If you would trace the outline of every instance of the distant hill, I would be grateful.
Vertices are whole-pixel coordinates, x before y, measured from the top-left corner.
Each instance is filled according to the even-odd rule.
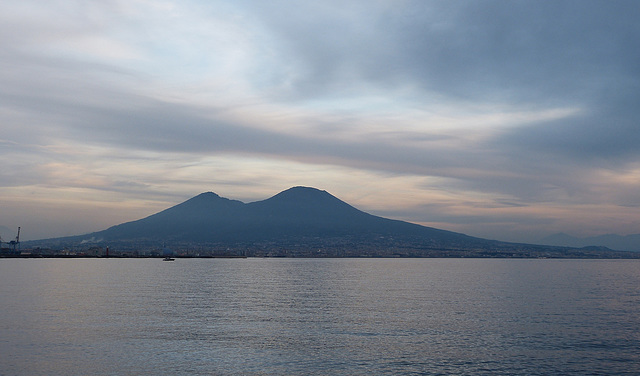
[[[509,243],[477,238],[463,234],[375,216],[359,210],[324,191],[307,187],[293,187],[265,200],[246,204],[242,202],[221,197],[211,192],[203,193],[175,206],[142,219],[117,225],[102,231],[81,236],[44,240],[34,244],[44,246],[73,247],[107,245],[114,249],[135,251],[145,249],[160,249],[165,245],[184,252],[213,253],[240,253],[252,256],[273,256],[320,257],[324,256],[435,257],[624,257],[604,249],[577,250],[569,248]]]
[[[624,236],[615,234],[610,234],[584,238],[574,237],[563,233],[559,233],[547,237],[541,240],[541,243],[550,245],[572,247],[602,246],[612,249],[626,251],[640,252],[640,234],[636,234]]]

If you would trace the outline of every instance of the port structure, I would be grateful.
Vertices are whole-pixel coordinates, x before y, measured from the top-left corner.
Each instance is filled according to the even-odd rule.
[[[16,251],[16,247],[18,247],[18,251],[20,249],[19,246],[20,242],[19,237],[20,239],[20,233],[21,227],[18,227],[17,235],[15,239],[16,240],[11,240],[8,244],[13,247],[13,251],[15,252]]]

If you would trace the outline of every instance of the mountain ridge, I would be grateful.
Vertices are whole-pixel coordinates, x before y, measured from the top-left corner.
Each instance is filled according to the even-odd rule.
[[[109,227],[105,230],[84,235],[49,240],[49,244],[57,244],[75,248],[79,244],[109,245],[114,248],[135,252],[162,247],[166,244],[182,251],[214,254],[234,252],[252,256],[345,257],[371,256],[376,257],[576,257],[614,255],[613,251],[603,249],[579,250],[561,247],[501,242],[369,214],[356,208],[325,191],[309,187],[298,186],[290,188],[264,200],[247,203],[222,197],[212,192],[204,192],[176,205],[144,218]]]
[[[565,233],[557,233],[548,236],[540,240],[540,244],[545,244],[557,246],[577,247],[596,246],[602,246],[613,249],[624,251],[640,252],[640,234],[623,235],[613,234],[608,234],[586,237],[577,237],[569,235]]]

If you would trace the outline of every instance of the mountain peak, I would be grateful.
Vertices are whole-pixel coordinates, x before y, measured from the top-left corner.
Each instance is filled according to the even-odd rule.
[[[167,210],[177,209],[190,211],[191,210],[202,212],[210,210],[219,210],[226,207],[240,206],[244,204],[236,200],[232,200],[222,197],[215,193],[211,192],[204,192],[186,201]]]
[[[210,191],[199,194],[193,198],[220,198],[220,196],[213,192]]]
[[[308,197],[316,197],[321,195],[325,196],[327,195],[332,196],[328,192],[311,187],[300,186],[296,186],[281,192],[274,197],[282,196],[307,198]]]
[[[317,192],[327,192],[313,187],[301,186],[294,186],[284,191],[298,191]]]
[[[301,207],[332,205],[348,205],[326,191],[311,187],[297,186],[281,192],[262,202],[267,203],[278,203],[288,205],[293,205]]]

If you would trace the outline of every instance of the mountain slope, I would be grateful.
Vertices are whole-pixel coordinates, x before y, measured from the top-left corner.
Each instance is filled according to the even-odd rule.
[[[126,240],[157,239],[164,242],[171,241],[217,242],[226,241],[244,242],[249,241],[272,241],[284,237],[322,237],[380,235],[422,236],[430,234],[449,238],[462,237],[466,239],[475,239],[464,235],[370,215],[353,207],[324,191],[305,187],[294,187],[265,200],[247,204],[237,201],[227,199],[210,192],[204,193],[173,207],[139,220],[118,225],[92,235],[109,241]]]
[[[465,235],[421,226],[405,222],[378,217],[359,210],[340,200],[325,191],[304,187],[294,187],[266,200],[247,204],[247,211],[257,220],[253,223],[259,223],[260,237],[265,238],[275,238],[283,236],[321,236],[325,237],[346,236],[354,236],[365,237],[380,236],[423,237],[428,236],[444,238],[459,238],[469,241],[474,239],[479,240]]]
[[[614,234],[609,234],[583,238],[575,237],[562,233],[558,233],[549,236],[541,240],[541,244],[546,244],[560,246],[577,247],[598,246],[602,246],[618,250],[640,252],[640,234],[627,235],[625,236]]]
[[[106,240],[112,240],[156,239],[160,241],[182,241],[186,240],[203,241],[229,230],[230,225],[241,211],[245,204],[239,201],[223,198],[212,192],[207,192],[194,197],[182,203],[143,219],[114,226],[104,231],[93,234]]]
[[[199,253],[241,252],[247,255],[316,256],[376,256],[461,257],[583,257],[587,255],[602,255],[607,250],[574,250],[558,247],[508,243],[477,238],[462,234],[375,216],[357,209],[324,191],[306,187],[293,187],[265,200],[246,204],[239,201],[226,199],[211,192],[203,193],[177,205],[142,219],[117,225],[102,231],[82,236],[50,240],[49,244],[65,245],[72,247],[91,242],[108,245],[113,249],[136,251],[160,248],[164,244],[176,249],[189,250],[197,249]]]
[[[375,216],[359,210],[324,191],[306,187],[293,187],[265,200],[247,204],[223,198],[212,192],[203,193],[180,204],[140,220],[124,223],[87,236],[110,243],[130,243],[139,245],[145,243],[196,244],[230,248],[235,247],[248,247],[267,244],[284,247],[315,248],[359,246],[378,247],[382,244],[389,248],[397,248],[400,243],[414,247],[425,247],[456,248],[486,246],[492,242],[461,234]]]

